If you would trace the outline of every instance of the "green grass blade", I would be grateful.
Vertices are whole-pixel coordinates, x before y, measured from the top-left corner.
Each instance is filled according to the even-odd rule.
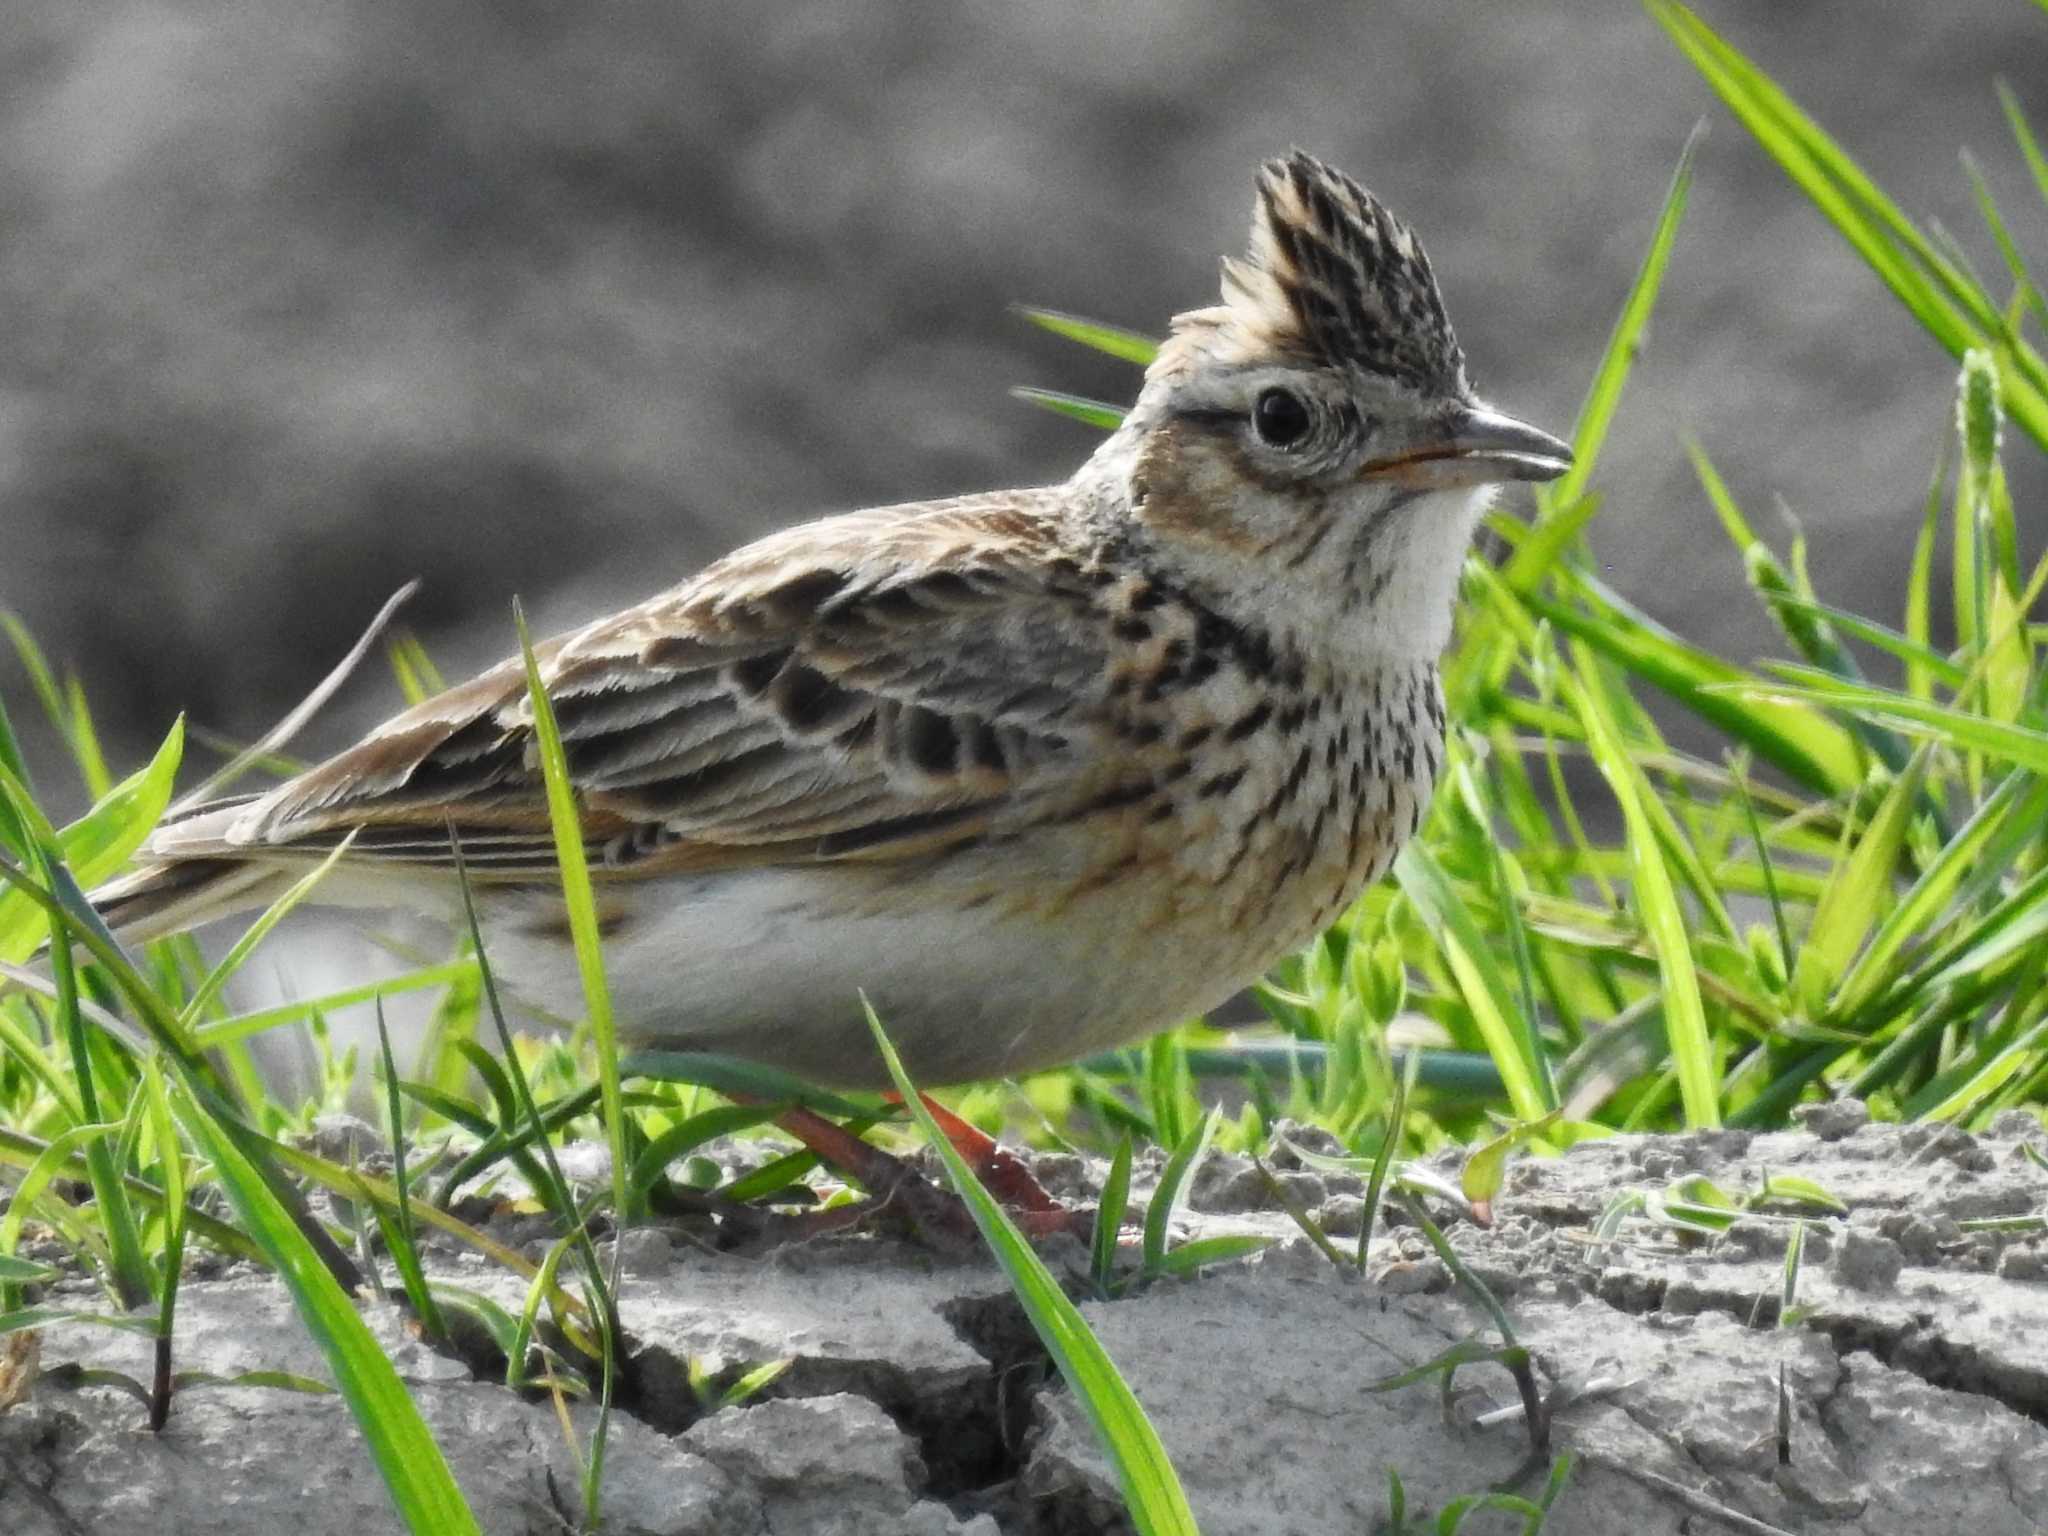
[[[1362,1274],[1368,1265],[1370,1244],[1395,1154],[1405,1133],[1407,1102],[1417,1078],[1420,1054],[1411,1050],[1403,1068],[1394,1080],[1392,1096],[1384,1111],[1382,1141],[1373,1159],[1363,1198],[1356,1256],[1357,1267]]]
[[[1203,1111],[1187,1064],[1186,1051],[1174,1031],[1163,1031],[1145,1042],[1142,1051],[1144,1066],[1143,1086],[1145,1102],[1161,1143],[1175,1146],[1187,1137]]]
[[[1655,824],[1643,802],[1653,792],[1623,744],[1593,672],[1593,658],[1582,650],[1580,661],[1581,685],[1571,688],[1592,754],[1622,810],[1637,908],[1654,951],[1663,988],[1663,1009],[1669,1047],[1678,1075],[1687,1126],[1708,1129],[1720,1125],[1718,1061],[1707,1021],[1687,927],[1656,833]]]
[[[641,1198],[668,1165],[709,1140],[741,1132],[775,1117],[786,1106],[778,1104],[719,1105],[686,1118],[649,1140],[630,1170],[630,1183]]]
[[[1099,1197],[1095,1227],[1091,1242],[1091,1273],[1099,1292],[1106,1295],[1114,1277],[1117,1244],[1127,1206],[1134,1146],[1129,1135],[1120,1138]]]
[[[419,1536],[460,1536],[481,1531],[440,1450],[388,1358],[349,1300],[229,1133],[193,1100],[180,1094],[175,1107],[182,1124],[207,1157],[243,1225],[287,1287],[304,1326],[324,1356],[368,1446],[401,1518]]]
[[[106,796],[112,785],[81,690],[74,678],[60,684],[41,650],[17,616],[0,611],[0,631],[8,635],[51,724],[63,738],[89,795],[96,801]]]
[[[1527,1120],[1539,1119],[1554,1106],[1546,1098],[1547,1077],[1535,1057],[1541,1046],[1514,1000],[1514,993],[1497,956],[1448,875],[1423,843],[1410,842],[1393,866],[1400,888],[1435,939],[1454,975],[1471,1018],[1495,1063],[1516,1117]]]
[[[1910,1102],[1907,1109],[1914,1119],[1958,1121],[1980,1105],[2037,1056],[2048,1033],[2048,1020],[2043,1020],[1995,1053],[1949,1093],[1932,1103]]]
[[[1776,968],[1788,977],[1792,966],[1793,946],[1785,907],[1768,841],[1756,809],[1755,802],[1743,764],[1737,762],[1733,776],[1762,887],[1772,914],[1776,948]]]
[[[1808,788],[1835,793],[1861,783],[1862,767],[1850,734],[1825,716],[1789,703],[1730,699],[1717,690],[1756,679],[1752,673],[1684,641],[1589,578],[1577,579],[1589,601],[1589,612],[1534,593],[1524,598],[1529,607],[1564,633],[1596,649],[1629,673],[1645,680]]]
[[[1990,352],[1975,348],[1964,355],[1956,396],[1956,432],[1961,447],[1953,530],[1953,589],[1959,643],[1968,651],[1980,650],[1988,638],[1992,555],[1990,547],[1990,499],[1995,476],[2002,421],[1997,402],[1998,370]]]
[[[169,1092],[160,1063],[153,1058],[142,1063],[144,1091],[162,1179],[164,1226],[156,1336],[157,1373],[150,1420],[152,1431],[162,1430],[170,1407],[169,1371],[178,1292],[183,1277],[182,1264],[188,1227],[185,1210],[186,1190],[183,1162],[184,1150],[176,1132]]]
[[[203,1052],[290,1024],[303,1023],[314,1013],[332,1013],[340,1009],[409,992],[475,980],[475,962],[468,958],[425,967],[391,977],[202,1024],[193,1031],[194,1045]]]
[[[1677,0],[1644,0],[1647,9],[1733,113],[1924,328],[1957,358],[1973,345],[1993,344],[2017,366],[2004,377],[2007,407],[2036,442],[2048,448],[2048,373],[2037,354],[2008,329],[1997,304],[1944,257],[1841,148],[1759,69]]]
[[[1151,337],[1119,327],[1044,308],[1019,305],[1016,311],[1034,325],[1108,355],[1143,366],[1149,365],[1158,352],[1159,343]]]
[[[1018,385],[1008,391],[1013,398],[1051,411],[1105,431],[1113,431],[1124,421],[1125,409],[1111,403],[1040,387]]]
[[[1924,744],[1892,785],[1849,854],[1837,865],[1816,907],[1793,974],[1793,990],[1811,1017],[1820,1015],[1827,991],[1847,970],[1890,897],[1894,878],[1927,768],[1930,750]]]
[[[2048,822],[2048,781],[2023,771],[2008,775],[1924,870],[1886,918],[1842,981],[1833,1010],[1844,1016],[1852,1014],[1890,982],[1891,964],[1916,937],[1935,931],[1940,916],[1966,878],[1979,869],[1987,849],[2002,832],[2024,828],[2029,841],[2038,827]]]
[[[406,1127],[402,1112],[398,1073],[391,1047],[385,1012],[380,999],[375,1011],[393,1162],[392,1182],[397,1194],[397,1211],[391,1219],[377,1212],[388,1250],[400,1272],[402,1283],[426,1337],[433,1342],[447,1339],[447,1329],[426,1279],[420,1259],[412,1212],[413,1196],[406,1156]]]
[[[1960,709],[1872,685],[1851,683],[1822,674],[1801,672],[1797,682],[1749,684],[1740,693],[1849,710],[1907,734],[1938,739],[1959,752],[1974,752],[2038,773],[2048,773],[2048,732],[1995,720]]]
[[[2007,83],[2000,79],[1995,86],[1997,95],[2022,156],[2030,171],[2044,204],[2048,204],[2048,161],[2016,96]],[[2044,9],[2048,9],[2048,0],[2044,0]]]
[[[1973,156],[1965,149],[1961,158],[1982,218],[2014,282],[2020,301],[2032,310],[2040,323],[2048,324],[2048,307],[2032,277],[2022,254],[1997,206],[1988,182]]]
[[[248,956],[295,907],[300,904],[347,853],[353,842],[354,834],[350,833],[312,870],[298,880],[241,933],[227,953],[209,972],[192,994],[180,1017],[181,1027],[189,1034],[195,1030],[201,1015],[246,960]]]
[[[1687,445],[1697,477],[1741,557],[1751,587],[1781,632],[1810,664],[1841,677],[1861,681],[1862,671],[1827,619],[1817,614],[1805,587],[1803,562],[1798,581],[1789,573],[1768,544],[1755,535],[1726,484],[1702,448],[1696,443]],[[1858,733],[1870,748],[1894,773],[1904,768],[1911,749],[1896,736],[1858,721]]]
[[[1149,1277],[1159,1272],[1165,1259],[1172,1217],[1179,1204],[1186,1181],[1206,1152],[1220,1117],[1220,1106],[1212,1106],[1198,1125],[1188,1132],[1171,1153],[1148,1205],[1143,1234],[1143,1271]]]
[[[23,1227],[35,1212],[36,1203],[54,1179],[82,1154],[81,1149],[90,1149],[116,1134],[119,1127],[112,1123],[81,1123],[67,1127],[44,1144],[10,1191],[8,1206],[0,1212],[0,1254],[15,1255]]]
[[[84,816],[55,834],[58,850],[77,882],[88,889],[114,874],[144,841],[167,808],[183,748],[183,720],[175,723],[149,765],[114,787]],[[27,958],[47,936],[47,924],[33,902],[18,891],[0,892],[0,959],[16,963]]]
[[[1234,1262],[1264,1250],[1277,1240],[1263,1235],[1238,1233],[1214,1235],[1189,1241],[1169,1251],[1162,1260],[1158,1272],[1161,1276],[1168,1277],[1190,1274],[1206,1266]],[[1325,1244],[1326,1251],[1337,1257]]]
[[[1951,689],[1961,688],[1968,676],[1967,671],[1944,656],[1916,642],[1900,631],[1827,602],[1789,595],[1781,600],[1783,606],[1809,614],[1848,635],[1890,655],[1925,678]]]
[[[84,1149],[107,1253],[107,1284],[121,1306],[130,1309],[143,1305],[155,1289],[138,1230],[121,1178],[129,1154],[95,1138]],[[101,1063],[114,1067],[105,1053],[96,1054],[86,1027],[68,916],[54,911],[47,916],[58,1031],[68,1057],[80,1111],[86,1121],[102,1120],[97,1083]],[[48,889],[57,885],[62,867],[57,850],[22,784],[0,770],[0,793],[26,838],[34,867]]]
[[[515,605],[515,617],[526,674],[536,745],[543,773],[557,857],[588,1020],[595,1043],[611,1157],[613,1208],[622,1226],[633,1218],[624,1108],[621,1095],[617,1031],[604,970],[595,897],[590,878],[581,821],[557,724],[523,615]]]
[[[1093,1427],[1117,1475],[1135,1527],[1144,1536],[1191,1536],[1199,1530],[1168,1456],[1143,1409],[1077,1309],[1000,1206],[986,1191],[931,1117],[871,1006],[867,1011],[867,1021],[895,1085],[1008,1278],[1034,1328]]]
[[[824,1114],[850,1117],[870,1113],[869,1108],[826,1090],[815,1088],[786,1072],[722,1053],[644,1049],[630,1054],[621,1062],[621,1076],[706,1087],[726,1096],[800,1105]]]
[[[1909,570],[1903,628],[1907,640],[1922,652],[1931,652],[1931,618],[1934,548],[1943,500],[1943,486],[1948,466],[1946,443],[1924,503],[1922,523],[1915,540]],[[1908,657],[1905,669],[1906,690],[1923,701],[1932,699],[1934,670]]]
[[[1539,521],[1529,526],[1498,508],[1488,516],[1487,526],[1505,537],[1515,549],[1500,571],[1502,578],[1524,590],[1531,590],[1559,563],[1603,507],[1603,499],[1598,492],[1589,491],[1554,512],[1544,512],[1539,502]],[[1455,693],[1456,677],[1447,679],[1448,690]],[[1454,655],[1449,663],[1455,668],[1461,658]]]
[[[1611,332],[1573,430],[1574,465],[1564,477],[1539,492],[1539,524],[1579,502],[1585,494],[1631,370],[1640,353],[1683,218],[1692,182],[1694,161],[1706,127],[1703,121],[1690,132],[1683,146],[1649,242],[1635,278]],[[1505,573],[1510,585],[1525,589],[1540,573],[1545,552],[1533,541],[1510,560]]]

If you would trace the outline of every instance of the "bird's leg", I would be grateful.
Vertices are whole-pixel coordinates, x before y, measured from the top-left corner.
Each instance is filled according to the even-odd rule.
[[[920,1228],[949,1240],[977,1235],[973,1220],[957,1197],[934,1186],[901,1159],[865,1141],[811,1111],[799,1108],[778,1116],[776,1124],[818,1156],[823,1163],[867,1189],[876,1207],[898,1204]],[[1019,1228],[1030,1237],[1044,1237],[1071,1230],[1085,1238],[1091,1226],[1091,1213],[1064,1206],[1041,1187],[1020,1160],[964,1120],[925,1097],[924,1101],[950,1142],[1009,1211]]]
[[[1027,1234],[1040,1237],[1062,1230],[1073,1230],[1085,1237],[1090,1226],[1085,1213],[1072,1209],[1046,1191],[1022,1160],[979,1129],[922,1092],[919,1097],[937,1125],[984,1186],[998,1199]],[[900,1103],[900,1096],[892,1091],[883,1097]]]
[[[903,1210],[920,1230],[946,1243],[972,1242],[977,1234],[971,1218],[959,1201],[930,1183],[901,1159],[810,1110],[798,1107],[779,1115],[774,1123],[814,1153],[823,1164],[867,1190],[870,1199],[860,1207],[848,1207],[842,1218],[824,1223],[831,1226],[851,1225],[867,1214],[893,1205]],[[840,1218],[840,1212],[819,1213],[821,1216]]]

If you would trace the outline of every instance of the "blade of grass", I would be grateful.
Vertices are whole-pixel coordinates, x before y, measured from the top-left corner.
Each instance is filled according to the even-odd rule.
[[[183,1146],[176,1133],[168,1090],[160,1065],[153,1058],[143,1063],[143,1084],[147,1097],[152,1132],[162,1173],[164,1233],[156,1339],[155,1379],[149,1420],[152,1431],[160,1431],[167,1421],[172,1395],[171,1371],[176,1302],[182,1275],[182,1261],[187,1230]]]
[[[1631,370],[1642,348],[1688,202],[1697,151],[1707,129],[1703,119],[1687,135],[1639,268],[1595,370],[1593,381],[1576,419],[1572,437],[1574,464],[1564,477],[1538,491],[1538,528],[1583,499]],[[1557,552],[1532,539],[1511,559],[1504,573],[1509,584],[1522,590],[1532,586]]]
[[[2048,327],[2048,308],[2027,267],[2024,257],[1997,207],[1988,182],[1974,157],[1966,148],[1961,155],[1961,161],[1971,186],[1980,214],[2014,282],[2018,300],[2034,313],[2038,323]]]
[[[1124,421],[1125,408],[1110,403],[1040,387],[1019,385],[1011,387],[1008,393],[1014,398],[1105,431],[1113,431]]]
[[[392,1182],[397,1194],[397,1214],[388,1222],[378,1213],[389,1251],[398,1268],[404,1289],[428,1341],[440,1342],[448,1338],[447,1327],[428,1285],[420,1260],[412,1211],[413,1200],[406,1158],[406,1135],[398,1084],[398,1076],[381,998],[376,1006],[376,1022],[386,1093],[386,1104],[393,1159]]]
[[[1535,1058],[1542,1047],[1515,1003],[1505,973],[1451,879],[1422,842],[1410,842],[1395,861],[1394,869],[1400,888],[1437,941],[1458,982],[1461,995],[1501,1077],[1509,1101],[1517,1117],[1534,1121],[1554,1106],[1544,1098],[1547,1079]]]
[[[96,1138],[83,1147],[103,1234],[108,1245],[109,1286],[124,1309],[141,1307],[155,1291],[138,1229],[120,1177],[124,1167],[104,1141]],[[49,917],[51,974],[56,986],[56,1012],[82,1114],[87,1122],[101,1121],[96,1072],[80,999],[78,978],[70,938],[70,923],[54,912]],[[36,836],[30,847],[39,874],[46,884],[54,884],[57,867],[48,841]]]
[[[1567,689],[1578,708],[1595,761],[1618,803],[1626,827],[1635,902],[1654,951],[1663,988],[1664,1016],[1670,1052],[1677,1070],[1687,1126],[1712,1129],[1720,1124],[1718,1063],[1712,1033],[1707,1022],[1686,923],[1650,817],[1642,801],[1652,792],[1620,739],[1603,694],[1590,675],[1596,664],[1587,649],[1576,646],[1582,682]]]
[[[1735,50],[1678,0],[1643,0],[1648,10],[1728,107],[1931,336],[1959,359],[1970,346],[1995,342],[2001,355],[2018,365],[2003,377],[2007,408],[2036,442],[2048,448],[2048,405],[2041,359],[2007,327],[1997,305],[1952,265],[1838,145],[1751,61]]]
[[[1793,973],[1793,991],[1812,1016],[1819,1017],[1827,992],[1847,970],[1886,904],[1929,761],[1930,746],[1923,744],[1884,796],[1870,822],[1833,873],[1816,907]]]
[[[165,811],[182,755],[183,727],[178,721],[147,766],[114,787],[87,814],[54,834],[57,851],[78,882],[89,887],[113,875],[143,842]],[[18,962],[29,957],[47,936],[47,924],[24,894],[11,890],[0,892],[0,960]],[[24,798],[27,794],[26,779],[10,771]]]
[[[1221,1106],[1212,1106],[1200,1122],[1174,1148],[1164,1168],[1147,1209],[1143,1235],[1143,1273],[1148,1279],[1160,1272],[1166,1255],[1171,1220],[1179,1204],[1186,1180],[1206,1152],[1221,1114]]]
[[[354,832],[343,838],[321,863],[298,880],[241,933],[222,960],[212,968],[192,994],[179,1018],[189,1036],[195,1031],[202,1014],[246,960],[248,956],[289,913],[306,898],[353,846]]]
[[[1568,636],[1601,652],[1633,676],[1642,678],[1809,789],[1828,794],[1861,782],[1862,770],[1853,741],[1841,727],[1824,715],[1789,704],[1736,702],[1716,690],[1755,681],[1755,675],[1682,640],[1583,573],[1572,578],[1576,592],[1588,601],[1588,611],[1534,592],[1523,599],[1528,608]]]
[[[1821,673],[1801,673],[1796,684],[1758,681],[1730,690],[1740,697],[1758,696],[1855,711],[1911,735],[1936,738],[1960,753],[1975,752],[2036,773],[2048,773],[2048,732],[1999,721],[1873,685],[1852,684]]]
[[[1356,1262],[1362,1275],[1368,1262],[1370,1243],[1394,1157],[1405,1132],[1407,1101],[1416,1081],[1418,1062],[1416,1053],[1411,1052],[1404,1068],[1394,1079],[1393,1096],[1385,1111],[1383,1137],[1372,1163],[1363,1199]]]
[[[871,1006],[866,1019],[892,1079],[1015,1291],[1034,1328],[1090,1422],[1115,1471],[1135,1527],[1144,1536],[1194,1536],[1198,1528],[1165,1449],[1139,1403],[1077,1309],[1000,1206],[986,1191],[930,1114]]]
[[[1099,1197],[1095,1226],[1091,1241],[1091,1271],[1098,1293],[1107,1296],[1114,1277],[1117,1245],[1127,1206],[1134,1146],[1129,1134],[1120,1137]]]
[[[629,1180],[642,1200],[667,1165],[711,1139],[735,1134],[771,1119],[790,1106],[783,1103],[716,1106],[688,1117],[649,1140],[631,1168]]]
[[[1018,304],[1016,311],[1032,324],[1100,352],[1142,366],[1149,365],[1157,353],[1160,344],[1151,337],[1119,327],[1044,308]]]
[[[1833,1006],[1836,1013],[1851,1016],[1892,977],[1891,963],[1914,939],[1935,930],[1939,915],[1972,872],[1978,872],[1986,850],[2002,832],[2020,828],[2037,829],[2048,817],[2048,782],[2022,770],[2008,775],[1931,862],[1887,916],[1841,983]]]
[[[587,1014],[595,1044],[611,1158],[613,1209],[621,1228],[636,1216],[631,1200],[625,1114],[621,1094],[617,1032],[603,965],[596,903],[588,869],[582,825],[559,731],[524,616],[515,602],[514,614],[525,668],[536,745],[545,782],[551,826]]]
[[[786,1072],[737,1057],[711,1052],[645,1050],[632,1053],[620,1063],[621,1077],[681,1083],[712,1089],[725,1097],[800,1105],[826,1115],[849,1117],[870,1112],[867,1107],[813,1086]]]
[[[74,678],[60,684],[44,655],[18,616],[0,611],[0,630],[8,635],[51,724],[63,738],[88,793],[96,801],[107,795],[112,783],[96,738],[81,691]]]
[[[181,1094],[173,1105],[179,1119],[213,1166],[221,1187],[248,1232],[285,1283],[301,1319],[334,1374],[402,1520],[419,1536],[459,1536],[482,1532],[433,1437],[391,1363],[338,1284],[230,1134],[197,1101]]]
[[[387,600],[349,652],[296,707],[263,736],[245,748],[179,800],[176,809],[184,810],[221,795],[236,781],[288,744],[345,682],[398,611],[417,591],[421,583],[417,579],[403,586]]]

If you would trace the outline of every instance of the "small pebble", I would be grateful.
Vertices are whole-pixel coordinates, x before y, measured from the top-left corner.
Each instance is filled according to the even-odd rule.
[[[1000,1528],[991,1514],[980,1513],[964,1521],[943,1504],[924,1499],[904,1513],[899,1529],[903,1536],[1001,1536]]]
[[[1450,1286],[1451,1278],[1448,1270],[1439,1259],[1432,1255],[1427,1258],[1411,1262],[1398,1260],[1374,1277],[1374,1283],[1382,1293],[1396,1295],[1420,1294],[1443,1291]]]
[[[2011,1281],[2034,1282],[2048,1280],[2048,1252],[2036,1245],[2008,1247],[1999,1257],[1996,1272],[2000,1278]]]
[[[379,1167],[388,1165],[388,1145],[380,1132],[367,1121],[346,1113],[320,1115],[314,1119],[308,1142],[309,1150],[330,1161],[351,1165],[366,1164]]]
[[[1800,1105],[1792,1111],[1793,1118],[1822,1142],[1839,1141],[1853,1134],[1870,1122],[1870,1111],[1861,1099],[1843,1098],[1831,1102]]]
[[[1325,1234],[1331,1236],[1357,1236],[1362,1222],[1364,1203],[1362,1198],[1351,1195],[1331,1195],[1316,1209],[1315,1218]]]
[[[1268,1163],[1276,1169],[1299,1170],[1305,1166],[1295,1149],[1321,1156],[1341,1158],[1352,1155],[1335,1135],[1322,1127],[1289,1119],[1282,1119],[1274,1124],[1272,1152],[1268,1158]]]
[[[1323,1252],[1303,1237],[1282,1240],[1260,1251],[1251,1261],[1263,1277],[1277,1278],[1327,1280],[1341,1274]]]
[[[1945,1247],[1960,1241],[1963,1233],[1954,1218],[1944,1215],[1929,1217],[1915,1213],[1896,1212],[1885,1215],[1878,1223],[1878,1234],[1895,1242],[1906,1261],[1926,1267],[1938,1263]]]
[[[1904,1264],[1904,1256],[1899,1244],[1886,1237],[1851,1227],[1845,1231],[1833,1265],[1837,1280],[1844,1285],[1856,1290],[1882,1290],[1894,1287]]]
[[[619,1265],[622,1272],[629,1275],[649,1277],[664,1273],[672,1264],[673,1246],[667,1233],[656,1227],[635,1227],[627,1230],[613,1242],[602,1245],[600,1252],[608,1266],[611,1258],[611,1249],[616,1245],[619,1250]]]

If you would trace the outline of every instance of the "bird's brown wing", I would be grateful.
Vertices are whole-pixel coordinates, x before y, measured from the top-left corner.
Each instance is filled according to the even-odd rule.
[[[541,647],[539,667],[561,729],[596,873],[625,876],[766,862],[899,857],[986,829],[1032,795],[1057,792],[1099,724],[1107,656],[1091,607],[1094,572],[1059,545],[1046,491],[850,514],[772,536],[733,554],[677,589]],[[169,860],[323,850],[353,835],[348,858],[446,865],[451,824],[479,878],[520,879],[551,874],[554,856],[523,666],[514,659],[395,718],[353,747],[249,804],[197,814],[161,830],[150,852]]]

